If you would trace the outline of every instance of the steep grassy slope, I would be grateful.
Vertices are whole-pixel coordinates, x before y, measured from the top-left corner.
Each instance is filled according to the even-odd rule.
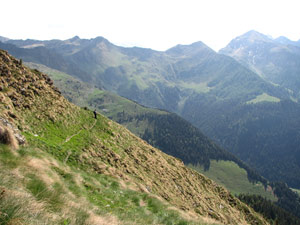
[[[173,223],[178,224],[197,223],[201,217],[210,217],[222,223],[233,224],[266,224],[266,222],[245,205],[231,195],[224,189],[198,173],[185,167],[182,162],[152,147],[119,125],[99,115],[97,121],[93,117],[91,111],[82,109],[70,103],[59,94],[48,77],[40,72],[27,69],[5,52],[0,51],[1,79],[0,106],[1,118],[20,130],[27,140],[27,147],[15,152],[1,145],[1,189],[1,211],[2,221],[9,219],[9,223],[29,223],[34,224],[38,221],[55,224],[59,221],[64,224],[71,224],[78,223],[80,219],[91,224],[99,224],[99,219],[109,216],[113,223],[136,224],[168,224]],[[43,207],[39,214],[29,208]],[[10,201],[17,198],[25,201],[22,203]],[[82,216],[73,216],[77,209]],[[170,212],[169,206],[175,207]]]
[[[197,134],[197,131],[177,116],[166,112],[147,108],[133,102],[110,93],[106,91],[100,90],[90,85],[85,84],[61,72],[47,68],[44,66],[31,63],[29,66],[38,68],[50,74],[54,81],[62,91],[65,96],[78,104],[98,109],[105,114],[127,126],[132,131],[166,152],[180,158],[186,163],[193,163],[192,168],[199,171],[224,186],[234,194],[238,194],[242,193],[263,196],[273,201],[277,200],[272,191],[272,187],[267,185],[267,192],[262,183],[252,183],[248,180],[257,180],[251,170],[239,161],[226,154],[215,145],[208,141],[201,135]],[[291,203],[291,199],[285,197],[289,194],[289,190],[286,190],[284,201]],[[206,160],[209,160],[210,166],[208,171],[204,170]],[[214,158],[219,160],[210,162]],[[219,161],[226,158],[228,161]],[[297,209],[293,212],[297,215]],[[295,203],[295,210],[297,207],[297,203]],[[286,203],[280,206],[285,207]],[[197,165],[199,162],[203,166]],[[247,168],[247,171],[242,168]]]
[[[61,90],[63,95],[72,102],[80,106],[98,110],[111,119],[125,126],[131,131],[152,145],[160,149],[166,153],[181,159],[185,164],[202,165],[206,170],[210,169],[210,160],[226,160],[231,161],[239,165],[239,167],[246,169],[246,174],[245,179],[255,182],[259,181],[267,185],[267,181],[242,162],[232,155],[216,145],[206,137],[197,129],[187,122],[175,114],[160,110],[144,107],[136,103],[106,91],[97,88],[82,82],[64,73],[49,68],[39,64],[27,63],[30,67],[38,69],[48,74],[53,79],[56,86]],[[247,187],[244,191],[241,187],[238,192],[247,193]],[[261,187],[261,195],[268,195]],[[247,185],[253,186],[248,180]],[[219,169],[224,171],[224,168]]]
[[[296,97],[290,91],[266,81],[257,74],[230,57],[218,54],[200,42],[189,45],[179,45],[165,52],[160,52],[139,48],[124,48],[113,45],[105,39],[100,37],[89,40],[81,39],[76,37],[65,41],[56,40],[43,42],[32,40],[20,41],[8,40],[3,46],[12,43],[22,47],[13,52],[16,56],[27,57],[32,61],[40,63],[39,55],[33,53],[37,45],[60,56],[67,65],[63,71],[70,72],[68,68],[79,67],[75,72],[70,74],[96,85],[118,93],[143,105],[155,107],[177,113],[202,131],[219,145],[235,154],[254,168],[265,177],[272,181],[283,181],[296,188],[300,186],[300,179],[291,173],[299,174],[299,165],[297,160],[299,153],[296,147],[300,142],[298,135],[299,119],[299,105],[294,102]],[[51,53],[46,57],[51,63]],[[58,65],[59,70],[64,65]],[[52,60],[57,62],[57,57]]]

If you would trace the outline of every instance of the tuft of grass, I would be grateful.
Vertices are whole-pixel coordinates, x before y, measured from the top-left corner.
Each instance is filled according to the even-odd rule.
[[[13,153],[11,149],[6,145],[0,144],[0,160],[4,166],[8,168],[8,169],[12,169],[16,168],[20,165],[21,161],[19,157],[17,157],[15,153]]]
[[[58,224],[60,225],[64,225],[79,224],[86,224],[86,221],[89,217],[89,215],[85,210],[81,209],[73,209],[75,210],[74,215],[75,213],[75,217],[69,217],[61,219]]]
[[[28,176],[30,180],[28,182],[26,186],[26,187],[35,197],[38,201],[43,201],[48,204],[47,205],[50,210],[55,211],[59,210],[64,202],[63,201],[61,197],[61,196],[64,192],[62,186],[58,183],[54,183],[53,187],[52,185],[52,190],[48,188],[46,184],[39,178],[35,175],[33,174],[29,174]]]
[[[0,189],[1,194],[0,195],[0,225],[11,225],[32,224],[39,224],[40,221],[45,221],[45,218],[43,218],[42,214],[44,212],[38,211],[33,212],[31,209],[28,208],[29,204],[30,206],[30,202],[27,198],[23,197],[17,196],[11,193],[3,193],[3,190]]]
[[[68,189],[76,196],[78,197],[82,196],[82,190],[77,184],[74,179],[74,177],[72,173],[68,173],[60,168],[56,167],[52,167],[52,168],[63,180],[63,182]]]
[[[4,197],[0,197],[0,225],[9,224],[22,224],[22,222],[24,222],[24,211],[22,204],[18,204],[15,200],[17,200],[14,198]]]
[[[163,208],[162,204],[160,204],[160,203],[157,199],[151,198],[149,198],[147,202],[147,206],[149,210],[155,214],[162,210]]]

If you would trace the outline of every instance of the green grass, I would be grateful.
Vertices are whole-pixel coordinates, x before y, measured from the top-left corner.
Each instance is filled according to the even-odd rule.
[[[68,190],[75,195],[75,198],[84,199],[90,203],[90,208],[96,208],[96,212],[99,216],[114,215],[121,221],[128,224],[200,224],[183,219],[178,212],[168,209],[169,206],[154,197],[147,194],[124,188],[119,184],[118,180],[107,175],[94,173],[90,171],[85,171],[77,167],[67,166],[62,162],[57,161],[55,166],[50,167],[50,178],[55,174],[60,178],[54,182],[47,184],[43,181],[44,175],[43,171],[40,171],[42,176],[38,173],[28,172],[28,169],[24,169],[28,159],[35,158],[36,151],[40,152],[43,157],[52,161],[54,160],[51,155],[32,148],[21,148],[22,154],[7,154],[11,150],[3,146],[0,149],[0,176],[6,179],[0,180],[0,193],[3,186],[9,189],[22,185],[32,196],[38,202],[43,202],[45,206],[45,210],[53,214],[60,214],[60,211],[69,197]],[[33,221],[37,220],[41,223],[47,219],[43,217],[44,210],[32,216],[26,205],[32,204],[32,199],[25,199],[11,195],[4,196],[0,196],[0,224],[35,224]],[[47,224],[84,224],[89,217],[89,214],[84,209],[74,208],[73,212],[76,212],[76,217],[71,217],[63,214],[56,218],[55,222],[48,221]],[[9,171],[3,171],[3,160],[7,165],[11,163],[23,173],[25,179],[14,180],[15,184],[8,185],[5,181],[9,181]],[[16,164],[11,160],[7,161],[7,158],[16,158],[20,163]],[[81,177],[76,181],[75,177]]]
[[[100,216],[112,215],[117,217],[119,221],[129,224],[200,224],[186,220],[175,210],[171,210],[169,204],[156,198],[154,194],[148,194],[130,189],[126,185],[136,188],[135,178],[131,178],[135,182],[131,184],[120,184],[119,180],[96,171],[98,164],[108,166],[110,157],[115,152],[122,158],[122,152],[130,146],[142,144],[136,141],[128,131],[124,132],[122,128],[100,115],[96,121],[91,111],[77,108],[59,98],[36,95],[33,107],[28,110],[20,111],[18,116],[25,124],[23,133],[26,137],[28,147],[23,147],[17,151],[13,151],[4,146],[0,146],[0,187],[8,190],[4,198],[1,198],[0,211],[4,219],[12,224],[18,224],[11,222],[16,218],[26,224],[85,224],[91,212]],[[42,214],[41,220],[30,214]],[[34,223],[28,218],[37,218],[38,222]],[[29,211],[36,206],[38,213]],[[13,204],[7,204],[3,199],[9,200]],[[11,201],[18,197],[21,202]],[[118,133],[123,136],[116,139]],[[54,105],[54,100],[58,102]],[[65,110],[60,111],[60,107]]]
[[[99,215],[103,215],[112,214],[117,216],[123,222],[130,222],[137,224],[197,224],[182,219],[177,212],[168,209],[168,206],[157,199],[145,193],[142,193],[128,189],[122,188],[117,180],[106,175],[100,174],[91,174],[81,171],[79,173],[83,180],[83,185],[77,187],[80,191],[81,195],[85,196],[92,204],[97,206]],[[66,173],[56,169],[61,175],[66,177]],[[71,179],[72,176],[68,175],[66,179]],[[78,174],[78,170],[73,172]]]
[[[15,155],[6,145],[0,144],[0,161],[1,161],[4,168],[9,169],[13,169],[19,166],[21,162],[19,158],[15,156]]]
[[[0,225],[27,224],[37,224],[44,219],[41,212],[35,213],[37,212],[33,213],[28,209],[28,205],[31,202],[27,200],[29,199],[21,198],[18,196],[4,194],[6,195],[0,196]],[[0,192],[2,191],[0,187]]]
[[[263,93],[263,94],[256,96],[256,98],[246,102],[246,104],[251,104],[251,103],[253,104],[261,102],[280,102],[280,99],[276,97],[268,95],[267,93]]]
[[[136,224],[179,224],[183,222],[187,224],[194,224],[182,219],[177,212],[167,209],[167,205],[163,203],[155,198],[148,195],[127,189],[121,189],[117,182],[99,175],[95,177],[98,182],[94,184],[85,185],[86,192],[90,202],[98,206],[100,214],[104,214],[111,213],[118,216],[121,221],[132,221]],[[103,186],[96,185],[99,181]]]
[[[9,148],[1,148],[0,161],[8,168],[23,168],[26,159],[36,157],[37,153],[33,150],[40,148],[47,149],[43,154],[40,150],[35,150],[41,153],[40,158],[46,158],[57,161],[59,166],[51,166],[49,176],[54,177],[51,173],[56,174],[60,179],[49,185],[45,183],[44,179],[38,173],[28,172],[24,172],[25,179],[23,184],[28,192],[39,202],[45,203],[45,210],[55,214],[59,213],[66,200],[68,191],[78,198],[83,198],[92,206],[97,208],[96,213],[101,216],[113,214],[121,221],[138,224],[197,224],[183,219],[178,212],[168,209],[169,206],[157,199],[147,194],[135,191],[122,187],[117,180],[106,175],[102,174],[98,174],[92,171],[90,165],[85,164],[78,161],[83,149],[87,148],[95,138],[99,138],[113,151],[116,147],[116,143],[112,142],[114,128],[108,128],[106,124],[106,120],[100,116],[96,123],[95,127],[89,130],[95,120],[91,116],[89,111],[81,110],[75,125],[76,126],[66,126],[68,121],[53,123],[45,122],[38,125],[34,131],[39,135],[37,136],[29,132],[26,133],[27,141],[36,147],[28,148],[22,148],[19,153],[13,154]],[[59,224],[74,224],[74,218],[68,217],[60,218]],[[10,218],[13,218],[18,215],[19,208],[13,205],[8,207],[12,212]],[[62,143],[66,138],[81,130],[80,135],[75,136],[66,143]],[[68,152],[72,152],[67,161],[65,161]],[[80,212],[85,215],[84,220],[88,217],[85,211]],[[98,131],[103,129],[103,133]]]
[[[80,109],[77,114],[76,123],[74,123],[74,118],[70,117],[62,118],[58,119],[55,123],[46,121],[40,121],[36,123],[34,132],[30,131],[25,132],[26,139],[34,146],[41,147],[54,156],[64,162],[67,158],[67,163],[70,164],[77,165],[78,163],[79,157],[82,152],[82,149],[87,149],[96,138],[107,139],[112,135],[111,131],[107,127],[107,120],[99,115],[97,120],[95,120],[91,111],[87,110]],[[31,115],[29,120],[34,121],[35,114]],[[66,140],[71,137],[73,138],[66,142]],[[105,132],[97,132],[101,130]],[[95,121],[96,123],[94,127],[93,127]]]
[[[190,165],[188,166],[198,171],[214,181],[228,189],[232,194],[237,195],[241,193],[246,193],[260,195],[265,197],[271,200],[276,200],[272,193],[265,191],[264,186],[260,183],[252,183],[248,180],[246,171],[233,162],[229,161],[222,161],[224,160],[218,161],[212,160],[209,171],[204,171],[203,167],[199,166],[194,166]]]
[[[51,189],[38,177],[34,174],[28,174],[29,181],[27,182],[26,187],[35,197],[38,201],[42,201],[46,202],[50,210],[56,211],[60,209],[64,202],[62,198],[62,196],[64,193],[62,186],[58,183],[54,183],[51,188]]]
[[[22,196],[15,194],[20,192],[20,187],[23,186],[22,182],[16,177],[11,174],[11,172],[25,165],[25,161],[21,158],[25,158],[25,153],[20,158],[20,154],[14,152],[4,145],[0,144],[0,225],[17,224],[37,224],[41,221],[45,219],[42,212],[32,212],[29,207],[31,202],[29,195]],[[10,191],[16,189],[18,189],[16,193]]]

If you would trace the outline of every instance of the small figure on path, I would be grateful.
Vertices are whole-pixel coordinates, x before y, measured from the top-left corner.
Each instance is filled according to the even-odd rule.
[[[94,118],[97,119],[97,115],[96,108],[93,112],[94,114]]]

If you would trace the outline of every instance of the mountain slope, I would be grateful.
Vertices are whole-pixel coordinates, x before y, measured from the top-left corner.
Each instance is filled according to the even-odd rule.
[[[125,126],[131,131],[152,145],[160,149],[164,152],[180,159],[186,164],[201,165],[207,170],[209,169],[211,160],[226,160],[231,161],[239,165],[239,167],[246,169],[247,173],[246,177],[252,182],[262,182],[266,187],[267,181],[246,165],[241,161],[215,144],[189,123],[175,114],[160,110],[148,108],[104,90],[100,90],[97,88],[73,78],[66,74],[46,67],[42,65],[31,63],[27,63],[32,68],[36,68],[48,74],[53,80],[55,84],[66,98],[72,102],[80,106],[92,109],[96,109],[111,119]],[[262,194],[264,194],[263,188],[261,188]]]
[[[300,50],[299,46],[286,38],[282,37],[274,40],[263,35],[255,31],[251,31],[232,40],[224,49],[220,50],[221,53],[231,56],[243,63],[257,72],[265,79],[289,89],[294,92],[294,97],[299,98],[299,88],[300,80],[299,76],[300,70]],[[255,33],[255,37],[251,37],[254,35]]]
[[[300,187],[300,179],[291,176],[290,170],[299,173],[299,166],[295,160],[290,163],[290,158],[295,159],[298,155],[298,151],[292,146],[299,145],[296,126],[289,127],[285,124],[298,124],[299,119],[296,115],[299,109],[298,104],[292,102],[297,96],[285,88],[273,84],[263,79],[257,74],[230,57],[218,54],[200,42],[189,45],[179,45],[165,52],[159,52],[148,49],[136,48],[124,48],[113,45],[101,37],[88,40],[75,37],[64,41],[55,40],[46,42],[31,40],[22,41],[8,40],[4,45],[11,43],[16,44],[24,50],[39,45],[60,55],[70,68],[74,64],[87,74],[70,74],[123,96],[135,101],[143,105],[164,109],[178,114],[200,129],[215,142],[244,160],[252,159],[248,162],[250,166],[256,169],[264,176],[273,181],[284,181],[294,187]],[[268,37],[253,33],[251,39],[268,40]],[[288,133],[293,134],[293,139],[286,139]],[[286,110],[291,110],[290,117],[285,116]],[[40,60],[32,56],[33,63]],[[246,135],[251,135],[249,141]],[[276,121],[277,125],[270,122]],[[244,149],[246,142],[248,147]],[[288,104],[288,109],[284,107]],[[266,142],[262,142],[265,138]]]
[[[27,144],[32,150],[25,148],[21,152],[9,153],[5,146],[1,146],[2,172],[1,188],[5,190],[1,193],[1,199],[7,199],[16,196],[16,191],[20,192],[19,196],[26,196],[31,203],[38,200],[47,206],[40,217],[48,216],[47,212],[56,216],[47,221],[55,222],[55,218],[60,218],[64,224],[72,219],[70,212],[61,217],[61,209],[67,207],[71,202],[67,205],[53,202],[53,195],[58,201],[63,199],[52,190],[63,191],[65,187],[59,182],[52,182],[57,175],[49,176],[50,172],[44,166],[38,174],[27,173],[22,166],[39,168],[44,165],[41,161],[46,163],[65,179],[71,179],[74,173],[67,175],[69,168],[77,171],[80,176],[76,178],[78,187],[69,187],[69,190],[73,190],[75,195],[87,204],[89,209],[101,216],[108,216],[107,212],[114,212],[120,220],[124,219],[124,223],[129,222],[136,218],[136,224],[143,217],[131,210],[133,217],[127,218],[121,201],[124,191],[128,198],[128,190],[120,188],[120,182],[127,187],[131,186],[138,193],[138,199],[133,201],[144,207],[145,203],[140,203],[142,195],[151,214],[156,215],[164,221],[151,219],[151,223],[168,223],[169,217],[174,217],[174,214],[160,215],[159,205],[155,199],[149,201],[150,195],[159,198],[163,205],[169,204],[195,220],[203,216],[209,216],[220,222],[234,224],[268,224],[245,205],[231,195],[224,189],[198,173],[185,167],[182,162],[159,151],[138,138],[121,126],[99,115],[97,121],[93,117],[91,111],[81,109],[65,100],[52,85],[52,81],[45,75],[37,71],[30,70],[22,66],[19,61],[11,57],[5,51],[0,51],[1,69],[1,118],[20,129],[27,139]],[[17,174],[15,181],[23,185],[16,189],[17,186],[9,185],[12,171]],[[121,194],[109,196],[105,188],[105,179],[107,180],[106,184]],[[19,221],[29,215],[25,213],[24,217],[13,218],[8,222]],[[86,221],[91,218],[91,213],[85,212]],[[111,176],[115,177],[113,182],[108,181]],[[18,175],[26,178],[19,181]],[[6,166],[13,166],[13,170],[9,170]],[[4,205],[2,204],[0,209],[5,211]],[[21,164],[12,164],[12,160]],[[41,150],[45,154],[38,154]],[[48,190],[45,185],[50,185]],[[65,199],[71,194],[66,194]],[[43,175],[41,171],[46,171]]]
[[[152,106],[167,109],[170,111],[178,111],[186,98],[191,94],[197,94],[214,92],[213,95],[216,95],[223,100],[232,96],[241,95],[248,98],[252,95],[257,96],[257,91],[262,91],[280,98],[289,98],[289,93],[273,86],[265,82],[255,74],[240,65],[230,58],[217,54],[203,43],[199,42],[189,45],[179,45],[165,52],[158,52],[150,49],[136,48],[123,48],[114,45],[102,37],[88,40],[75,37],[71,39],[63,41],[51,41],[43,42],[44,47],[61,55],[68,64],[78,66],[90,76],[87,79],[89,83],[96,84],[114,92],[148,106]],[[25,41],[20,41],[9,40],[9,43],[16,44],[23,49],[28,48],[29,40]],[[74,75],[65,69],[58,68],[57,66],[49,66],[52,68]],[[40,41],[30,40],[31,46],[42,42]],[[249,87],[244,84],[249,82],[253,84]],[[39,63],[37,58],[30,61]],[[85,79],[85,74],[82,74],[81,79]],[[253,90],[254,85],[257,90]],[[232,88],[227,87],[230,84]],[[13,54],[19,57],[18,54]]]
[[[287,45],[292,45],[300,47],[300,40],[296,41],[292,41],[287,38],[283,36],[281,36],[273,40],[275,41],[282,44]]]
[[[276,204],[299,217],[299,200],[287,186],[282,187],[281,183],[271,183],[264,179],[243,163],[214,144],[205,137],[196,129],[188,123],[174,114],[155,109],[147,108],[129,100],[92,86],[79,81],[61,72],[47,68],[45,66],[29,63],[31,67],[40,69],[48,73],[65,96],[72,101],[80,105],[98,109],[106,115],[124,125],[140,137],[169,154],[179,158],[190,167],[204,174],[213,180],[227,188],[232,194],[249,193],[262,196],[272,200]],[[273,194],[274,190],[277,194],[277,189],[281,190],[278,196]],[[256,181],[261,181],[262,183]]]
[[[276,204],[299,217],[299,200],[288,187],[282,188],[281,184],[267,182],[267,180],[263,180],[246,165],[222,150],[216,145],[207,140],[199,131],[177,116],[168,112],[144,107],[136,103],[113,94],[106,91],[100,90],[92,86],[79,81],[61,72],[47,68],[43,66],[30,63],[31,67],[38,68],[48,73],[65,96],[80,105],[98,109],[106,115],[124,125],[140,137],[169,154],[179,158],[190,167],[204,174],[213,180],[227,188],[232,194],[249,193],[256,195],[260,195],[272,200]],[[279,196],[273,194],[274,190],[277,194],[277,189],[281,189]],[[282,220],[289,219],[282,215]],[[209,169],[207,170],[207,163],[209,163]],[[264,185],[259,182],[255,181],[262,181]],[[254,181],[250,184],[249,180]]]

